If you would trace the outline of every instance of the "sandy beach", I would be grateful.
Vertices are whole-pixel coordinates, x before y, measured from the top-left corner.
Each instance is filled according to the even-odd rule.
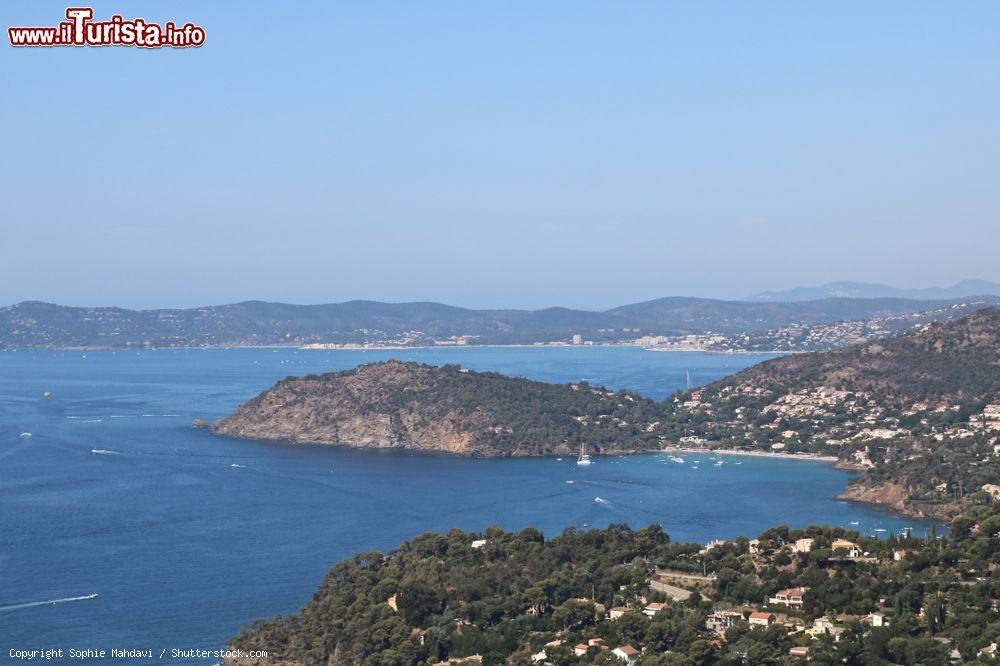
[[[819,461],[836,463],[839,459],[834,456],[825,456],[816,454],[800,453],[782,453],[762,451],[753,451],[737,449],[718,449],[683,447],[668,447],[663,449],[664,452],[693,454],[714,454],[755,457],[774,458],[778,458]]]

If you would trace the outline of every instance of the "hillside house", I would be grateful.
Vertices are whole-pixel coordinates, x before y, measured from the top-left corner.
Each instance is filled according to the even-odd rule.
[[[633,666],[638,662],[641,652],[629,644],[617,647],[611,652],[620,659],[624,661],[627,666]]]
[[[803,538],[796,540],[792,546],[792,551],[800,553],[808,553],[812,550],[814,543],[814,539],[810,538]]]
[[[843,539],[837,539],[832,542],[831,547],[834,551],[841,550],[847,551],[846,556],[849,558],[856,558],[861,557],[863,553],[859,545],[851,541]]]
[[[650,617],[652,617],[665,608],[666,608],[666,604],[658,602],[652,602],[647,604],[643,611],[644,614]]]
[[[803,607],[805,594],[808,593],[809,588],[805,587],[794,588],[780,590],[772,597],[768,601],[773,604],[781,604],[793,607]]]
[[[710,614],[706,617],[706,629],[720,634],[731,628],[737,626],[738,622],[743,619],[742,613],[731,611],[717,611]]]
[[[753,626],[768,626],[775,622],[776,617],[773,613],[757,611],[750,614],[748,622]]]

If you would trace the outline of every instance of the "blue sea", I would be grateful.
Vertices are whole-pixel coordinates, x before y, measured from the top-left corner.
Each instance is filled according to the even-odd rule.
[[[417,534],[430,530],[538,527],[552,536],[569,526],[584,528],[623,522],[639,527],[658,522],[676,540],[706,541],[755,534],[772,525],[823,523],[854,527],[864,533],[914,526],[922,534],[926,525],[834,499],[849,477],[821,462],[729,457],[718,467],[704,454],[686,456],[682,465],[662,454],[600,459],[587,469],[568,459],[473,460],[381,452],[363,452],[229,440],[190,427],[193,418],[217,419],[284,376],[343,369],[392,357],[437,364],[449,363],[555,382],[586,380],[616,389],[627,387],[659,400],[691,381],[699,385],[763,360],[764,356],[659,353],[624,347],[585,348],[468,348],[389,351],[311,351],[288,349],[178,350],[111,352],[0,352],[0,652],[6,660],[10,649],[148,649],[169,659],[171,649],[215,649],[252,619],[294,612],[311,596],[326,570],[340,559],[360,551],[388,549]],[[177,663],[214,663],[210,658],[173,660]]]

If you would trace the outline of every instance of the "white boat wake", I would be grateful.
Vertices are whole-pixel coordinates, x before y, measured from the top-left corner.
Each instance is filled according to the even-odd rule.
[[[121,452],[96,448],[91,449],[91,453],[95,455],[125,455],[121,453]]]
[[[90,600],[98,597],[97,593],[83,596],[62,598],[50,600],[33,602],[4,606],[0,606],[0,612],[5,611],[9,611],[48,605],[53,605],[71,602]]]

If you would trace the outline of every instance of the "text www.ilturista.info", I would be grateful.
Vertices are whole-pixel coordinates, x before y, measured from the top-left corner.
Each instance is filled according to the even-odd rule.
[[[11,46],[18,47],[91,46],[133,46],[147,48],[175,48],[198,47],[205,43],[206,34],[203,28],[189,22],[179,27],[172,21],[162,25],[147,22],[141,18],[127,20],[119,15],[114,15],[107,21],[92,22],[94,14],[92,7],[66,8],[65,16],[68,20],[51,27],[8,27],[8,34]]]

